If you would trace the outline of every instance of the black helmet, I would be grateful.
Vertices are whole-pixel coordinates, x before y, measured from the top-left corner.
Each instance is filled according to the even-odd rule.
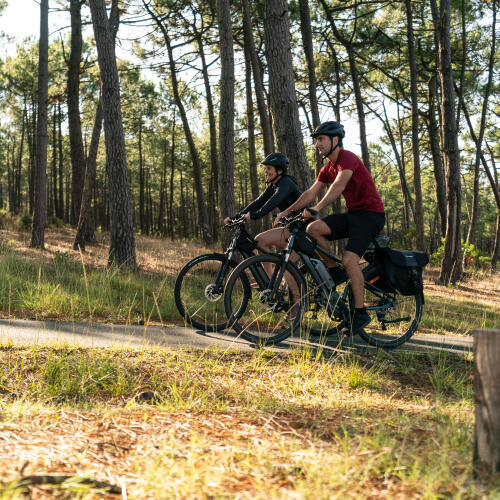
[[[260,163],[263,165],[271,165],[277,168],[281,168],[284,175],[288,170],[290,164],[289,159],[286,155],[279,153],[271,153]]]
[[[311,135],[312,138],[316,138],[318,135],[337,136],[339,139],[339,143],[341,144],[342,139],[345,135],[344,126],[338,122],[334,121],[328,121],[320,124],[314,131]]]

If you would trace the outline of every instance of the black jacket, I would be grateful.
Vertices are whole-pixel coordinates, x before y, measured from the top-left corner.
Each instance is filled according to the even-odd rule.
[[[277,207],[282,211],[289,207],[299,198],[302,193],[294,177],[285,174],[276,184],[270,183],[262,194],[237,214],[239,216],[249,212],[251,219],[255,220],[263,217]]]

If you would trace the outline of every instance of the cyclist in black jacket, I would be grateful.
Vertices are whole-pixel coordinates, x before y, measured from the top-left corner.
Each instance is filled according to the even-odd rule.
[[[298,199],[302,193],[294,177],[287,175],[287,171],[289,167],[289,161],[288,157],[280,153],[272,153],[265,158],[261,163],[265,168],[265,174],[267,187],[263,193],[246,207],[232,217],[227,217],[223,223],[228,223],[234,218],[244,216],[248,221],[258,219],[263,217],[277,207],[281,211],[286,209]],[[287,232],[279,228],[264,231],[255,237],[259,245],[268,252],[272,246],[285,247],[286,243]]]

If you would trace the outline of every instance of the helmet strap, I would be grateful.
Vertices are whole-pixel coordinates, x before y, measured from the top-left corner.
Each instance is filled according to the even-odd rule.
[[[267,181],[266,180],[266,184],[270,184],[274,182],[277,178],[283,176],[283,171],[281,168],[281,173],[279,173],[277,172],[278,168],[276,166],[275,168],[276,174],[271,180]]]
[[[339,141],[334,147],[333,144],[333,136],[330,136],[331,142],[331,147],[328,153],[324,155],[323,154],[323,158],[326,158],[330,156],[339,146]]]

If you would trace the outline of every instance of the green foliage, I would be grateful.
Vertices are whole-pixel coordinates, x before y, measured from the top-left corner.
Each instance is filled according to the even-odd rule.
[[[462,241],[462,250],[464,258],[464,262],[465,266],[488,269],[491,265],[491,257],[488,256],[474,245],[463,240]],[[436,265],[440,265],[444,254],[444,238],[441,239],[441,244],[436,251],[432,253],[430,259],[432,264]]]

